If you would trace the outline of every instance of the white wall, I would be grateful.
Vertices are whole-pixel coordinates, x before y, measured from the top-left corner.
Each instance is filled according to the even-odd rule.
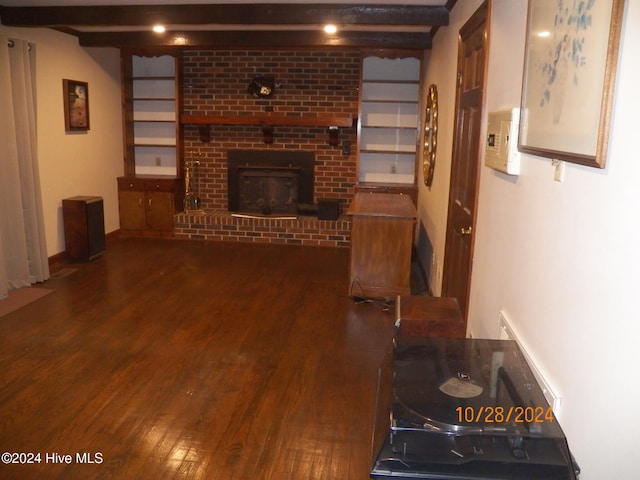
[[[62,221],[62,199],[78,195],[92,195],[104,197],[105,229],[107,233],[119,229],[119,222],[116,177],[123,174],[123,153],[119,51],[112,48],[80,48],[76,37],[46,29],[31,29],[11,28],[0,26],[0,32],[10,37],[24,39],[35,44],[37,101],[38,155],[44,211],[47,252],[49,256],[65,251]],[[64,125],[62,82],[63,78],[89,82],[90,131],[83,133],[66,133]]]
[[[455,115],[455,93],[457,62],[457,39],[459,30],[470,16],[482,4],[482,0],[466,0],[457,2],[451,14],[449,26],[438,31],[434,39],[432,49],[425,57],[423,63],[424,74],[423,81],[424,85],[421,112],[424,108],[428,86],[433,83],[438,87],[438,135],[436,165],[431,187],[425,187],[421,168],[420,167],[419,192],[417,208],[419,220],[418,233],[418,255],[429,277],[428,282],[433,294],[439,297],[441,289],[446,231],[447,209],[452,150],[452,143]]]
[[[468,328],[474,337],[497,338],[498,314],[502,309],[543,372],[564,399],[558,416],[582,471],[581,480],[636,479],[638,475],[634,452],[639,424],[637,401],[640,390],[636,369],[640,363],[640,315],[635,301],[640,280],[640,223],[635,209],[640,203],[640,163],[637,158],[637,113],[640,109],[640,96],[636,86],[640,73],[637,51],[640,39],[640,2],[630,1],[626,6],[607,168],[602,170],[567,163],[564,183],[553,182],[553,169],[549,159],[527,155],[522,158],[522,173],[512,178],[482,166]],[[486,112],[519,106],[524,49],[527,0],[493,0]],[[457,47],[454,34],[459,30],[457,20],[434,46],[428,76],[438,79],[441,96],[440,108],[446,112],[444,141],[439,144],[437,175],[432,191],[420,190],[420,221],[435,228],[430,231],[438,258],[443,254],[445,218],[431,211],[447,202],[444,193],[434,195],[437,184],[448,180],[453,104],[453,75],[430,71],[441,68],[439,57],[455,58]],[[479,3],[458,2],[453,12],[467,16]]]

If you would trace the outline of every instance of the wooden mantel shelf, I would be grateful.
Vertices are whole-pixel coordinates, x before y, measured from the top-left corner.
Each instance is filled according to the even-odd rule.
[[[222,115],[205,115],[201,116],[191,115],[180,115],[180,123],[184,125],[198,125],[200,133],[200,140],[208,143],[211,139],[209,129],[210,125],[235,125],[247,126],[252,125],[261,126],[263,131],[263,139],[264,143],[273,143],[273,126],[284,126],[329,127],[329,145],[338,145],[338,127],[353,127],[356,123],[356,118],[348,117],[332,117],[324,116],[308,117],[265,114],[263,115],[228,116]]]
[[[267,115],[227,116],[204,116],[180,115],[180,122],[183,124],[200,125],[247,125],[270,126],[304,126],[337,127],[351,127],[355,125],[356,119],[351,117],[325,117],[323,116],[309,117],[275,115],[265,114]]]

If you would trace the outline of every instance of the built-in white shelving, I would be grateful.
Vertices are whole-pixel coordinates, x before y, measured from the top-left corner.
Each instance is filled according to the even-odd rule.
[[[374,182],[394,184],[414,184],[416,172],[416,156],[419,134],[419,104],[420,60],[414,57],[400,58],[385,58],[370,56],[363,59],[359,123],[359,182]]]
[[[131,173],[138,175],[178,175],[179,114],[177,88],[178,77],[177,58],[171,55],[145,56],[132,54],[128,59],[130,63],[129,96],[126,100],[130,103],[131,112],[128,121],[127,155],[131,157],[127,160],[135,167]]]

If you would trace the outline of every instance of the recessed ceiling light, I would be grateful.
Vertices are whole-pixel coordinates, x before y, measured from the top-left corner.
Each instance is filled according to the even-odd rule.
[[[153,31],[157,33],[161,33],[165,32],[166,29],[165,28],[163,25],[156,25],[154,26],[153,27]]]
[[[333,34],[337,32],[337,28],[336,26],[332,24],[329,24],[324,27],[324,31],[329,34]]]

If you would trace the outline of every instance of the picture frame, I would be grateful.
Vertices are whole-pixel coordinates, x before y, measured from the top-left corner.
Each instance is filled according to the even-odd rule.
[[[64,105],[65,131],[86,131],[90,129],[89,104],[89,98],[88,83],[75,80],[63,79],[63,101]]]
[[[522,152],[603,169],[606,164],[611,113],[615,82],[624,0],[587,0],[583,1],[563,0],[529,0],[518,148]]]

